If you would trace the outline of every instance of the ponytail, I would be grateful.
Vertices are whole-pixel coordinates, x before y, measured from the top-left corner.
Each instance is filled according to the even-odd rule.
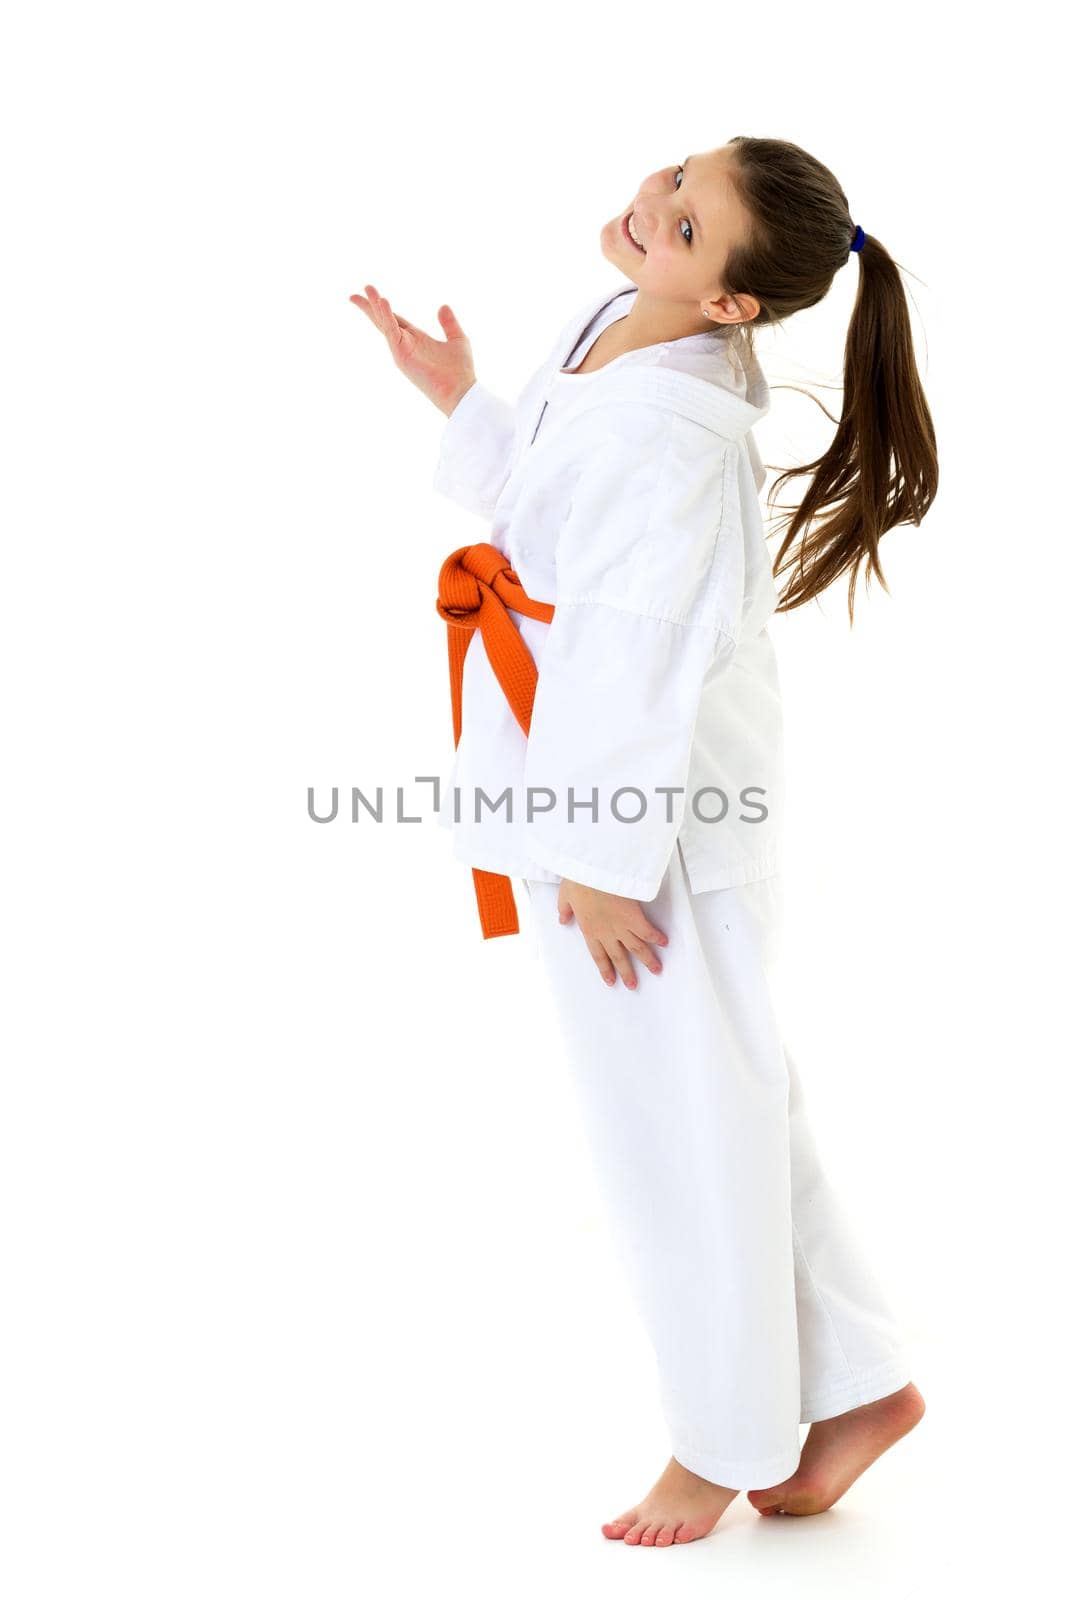
[[[811,475],[800,504],[791,509],[772,571],[788,575],[777,609],[785,612],[807,603],[847,571],[849,619],[853,622],[855,588],[863,566],[888,590],[879,558],[879,540],[893,526],[921,523],[937,492],[938,466],[934,428],[917,369],[910,321],[900,269],[877,238],[859,233],[857,297],[846,335],[841,416],[832,442],[820,459],[781,471],[768,494],[770,508],[778,488],[792,477]],[[759,300],[760,312],[743,328],[751,349],[752,326],[776,322],[823,299],[857,235],[844,194],[828,169],[798,147],[784,141],[740,137],[729,142],[735,156],[735,181],[751,220],[750,238],[732,251],[725,273],[727,293],[746,293]]]

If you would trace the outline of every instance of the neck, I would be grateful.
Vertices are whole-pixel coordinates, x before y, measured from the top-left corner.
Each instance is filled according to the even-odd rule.
[[[646,294],[638,287],[632,298],[631,308],[625,317],[616,324],[629,349],[637,349],[663,342],[667,342],[700,334],[717,332],[722,326],[703,316],[699,307],[661,299]]]

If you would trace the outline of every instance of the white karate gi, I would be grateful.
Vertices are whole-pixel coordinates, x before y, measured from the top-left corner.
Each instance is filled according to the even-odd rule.
[[[527,745],[475,633],[466,657],[462,735],[441,816],[461,861],[523,879],[602,1191],[660,1372],[660,1397],[677,1460],[727,1488],[765,1488],[792,1474],[800,1455],[799,1424],[838,1414],[903,1387],[910,1379],[906,1347],[818,1163],[795,1068],[779,1034],[770,979],[781,919],[781,719],[774,654],[764,625],[777,603],[757,495],[765,473],[748,429],[767,410],[767,386],[757,362],[740,363],[728,334],[705,333],[625,354],[588,376],[562,373],[632,301],[629,288],[601,296],[567,327],[513,409],[476,383],[449,418],[434,486],[492,523],[489,541],[504,552],[529,595],[557,606],[551,625],[511,613],[540,671]],[[576,922],[558,923],[559,877],[639,899],[669,940],[658,976],[635,961],[638,989],[603,983]],[[638,821],[626,823],[608,809],[614,789],[635,785],[649,802]],[[714,823],[689,815],[689,797],[708,787],[724,792],[727,811]],[[758,786],[766,816],[746,823],[735,803],[745,786]],[[472,812],[476,786],[492,797],[512,791],[513,811]],[[527,816],[524,791],[541,785],[557,795],[555,808]],[[656,785],[683,789],[686,809],[655,811]],[[569,785],[577,802],[600,790],[599,814],[566,808]]]
[[[491,669],[480,634],[475,632],[466,657],[462,705],[463,731],[437,820],[453,830],[455,856],[468,864],[508,875],[557,882],[562,877],[645,900],[656,894],[676,838],[696,890],[735,884],[782,869],[782,731],[777,669],[765,622],[778,605],[756,488],[765,474],[748,430],[768,409],[768,389],[757,361],[742,371],[733,341],[709,332],[627,353],[591,375],[560,375],[560,365],[579,339],[578,361],[605,295],[570,323],[513,408],[475,382],[446,422],[434,488],[491,522],[486,541],[505,553],[529,596],[556,605],[552,624],[512,615],[540,673],[528,742]],[[612,291],[610,298],[627,311],[633,290]]]

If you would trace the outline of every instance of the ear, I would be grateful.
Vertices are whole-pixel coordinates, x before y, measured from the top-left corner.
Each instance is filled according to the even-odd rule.
[[[760,302],[754,297],[747,294],[741,294],[737,296],[724,295],[718,303],[722,313],[722,321],[734,324],[750,321],[757,316],[760,310]]]

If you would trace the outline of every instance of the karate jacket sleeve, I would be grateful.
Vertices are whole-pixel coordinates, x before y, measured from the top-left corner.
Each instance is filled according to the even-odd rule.
[[[555,611],[543,645],[525,761],[525,850],[531,860],[562,878],[647,902],[656,896],[681,826],[690,756],[703,688],[727,664],[736,644],[744,597],[744,552],[738,483],[739,442],[723,438],[694,420],[645,403],[606,402],[578,420],[594,427],[557,543]]]
[[[506,480],[516,425],[516,409],[476,380],[447,418],[441,442],[438,463],[433,483],[434,489],[476,515],[490,517]]]

